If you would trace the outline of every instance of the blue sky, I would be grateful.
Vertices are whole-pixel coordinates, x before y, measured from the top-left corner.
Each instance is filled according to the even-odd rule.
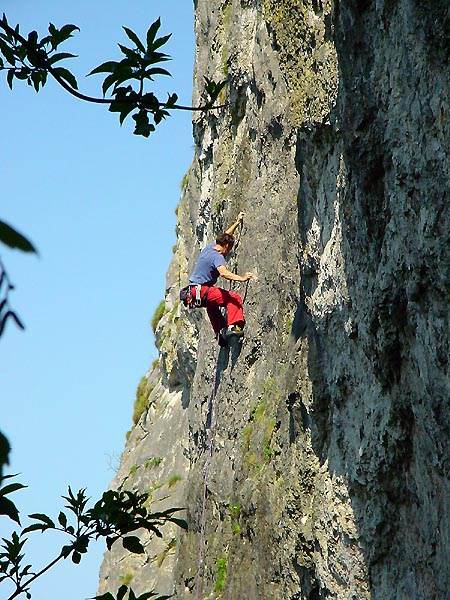
[[[156,354],[149,321],[164,292],[165,275],[175,240],[175,207],[179,200],[180,182],[193,156],[191,113],[175,113],[147,140],[131,135],[131,121],[120,128],[117,117],[103,107],[78,102],[51,82],[38,94],[20,81],[11,94],[0,73],[1,130],[0,175],[2,186],[0,217],[28,235],[40,251],[39,258],[0,248],[2,258],[17,288],[10,300],[27,327],[23,333],[10,324],[0,342],[0,376],[1,428],[13,446],[11,472],[21,472],[20,480],[30,487],[14,495],[22,513],[41,512],[56,516],[62,506],[59,499],[69,484],[74,488],[84,487],[96,499],[108,485],[130,424],[136,386]],[[44,33],[50,20],[57,26],[74,22],[82,29],[66,47],[80,57],[71,61],[72,70],[77,74],[80,90],[98,95],[102,76],[83,77],[99,63],[120,57],[116,43],[128,42],[120,26],[129,26],[142,37],[151,22],[161,15],[161,33],[174,33],[166,48],[174,60],[167,64],[174,77],[162,80],[161,91],[176,91],[184,105],[191,102],[194,45],[192,3],[184,0],[67,2],[3,0],[2,7],[11,23],[21,23],[22,33],[35,28]],[[33,600],[79,600],[95,594],[102,549],[99,544],[78,567],[68,564],[43,577],[34,589]],[[31,553],[38,566],[54,556],[57,543],[39,535]],[[8,531],[2,519],[0,536]]]

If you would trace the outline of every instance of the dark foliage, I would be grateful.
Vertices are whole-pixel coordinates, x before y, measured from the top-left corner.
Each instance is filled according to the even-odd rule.
[[[132,553],[141,554],[146,553],[140,537],[130,534],[144,531],[162,538],[162,527],[168,522],[187,530],[187,522],[175,516],[181,509],[175,508],[160,512],[150,512],[147,506],[148,495],[129,491],[107,491],[92,507],[88,508],[89,499],[83,489],[74,494],[69,486],[67,496],[63,497],[67,511],[61,511],[56,520],[43,513],[34,513],[28,516],[33,522],[19,532],[14,531],[9,538],[2,538],[3,544],[0,550],[0,584],[6,581],[13,590],[7,599],[11,600],[22,595],[31,598],[30,586],[35,580],[46,572],[60,560],[70,558],[75,565],[80,563],[83,555],[87,553],[90,541],[105,538],[108,551],[119,539],[125,549]],[[37,572],[31,564],[26,564],[25,549],[29,534],[37,531],[42,533],[48,531],[58,531],[64,533],[69,542],[62,546],[55,558]],[[6,496],[27,486],[19,483],[9,483],[0,489],[0,514],[9,517],[20,525],[19,513],[13,502]],[[169,596],[159,596],[153,591],[136,597],[132,589],[122,586],[117,593],[117,600],[122,600],[128,592],[128,600],[144,600],[151,598],[162,600]],[[116,599],[109,593],[96,598],[104,600]],[[3,479],[12,479],[16,475],[9,475]]]

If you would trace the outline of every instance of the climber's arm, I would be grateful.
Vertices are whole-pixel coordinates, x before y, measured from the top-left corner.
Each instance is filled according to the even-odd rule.
[[[233,273],[227,269],[227,267],[223,265],[218,267],[218,271],[221,276],[228,280],[235,281],[244,282],[250,279],[254,278],[253,273],[247,272],[243,276]]]
[[[227,229],[225,233],[230,234],[228,235],[233,235],[238,226],[243,222],[244,214],[243,212],[240,212],[238,215],[236,222],[234,223]]]

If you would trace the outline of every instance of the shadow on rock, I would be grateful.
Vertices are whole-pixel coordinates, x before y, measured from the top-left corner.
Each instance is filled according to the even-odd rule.
[[[208,405],[208,410],[206,422],[206,428],[210,430],[212,422],[214,411],[214,403],[222,378],[223,374],[226,370],[229,364],[229,360],[230,354],[229,348],[221,347],[218,355],[215,374],[214,385],[212,392],[209,398]]]

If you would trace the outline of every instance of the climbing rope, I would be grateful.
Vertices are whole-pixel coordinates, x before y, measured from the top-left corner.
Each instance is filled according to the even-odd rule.
[[[249,287],[249,280],[247,280],[244,294],[242,303],[245,304]]]
[[[203,485],[202,506],[200,519],[199,540],[199,551],[198,566],[194,584],[194,596],[195,600],[202,600],[202,587],[203,582],[202,578],[204,565],[205,535],[206,515],[206,505],[208,489],[208,480],[210,467],[214,449],[214,444],[216,423],[215,404],[215,400],[219,386],[217,366],[216,368],[216,376],[211,394],[209,403],[211,418],[207,445],[207,449],[205,464],[203,470]],[[218,365],[219,356],[216,364]]]
[[[202,578],[204,566],[205,537],[206,515],[206,505],[207,501],[209,472],[213,454],[214,448],[216,429],[216,418],[215,401],[220,384],[219,373],[218,369],[219,365],[220,349],[216,363],[216,374],[212,390],[209,401],[210,423],[208,438],[206,448],[206,457],[203,469],[203,484],[202,505],[200,517],[199,538],[199,551],[198,566],[194,584],[194,600],[202,600],[202,596],[203,582]],[[243,302],[244,304],[246,299],[249,285],[249,281],[247,281]]]
[[[211,419],[206,450],[206,457],[203,469],[203,484],[202,505],[200,517],[199,538],[199,549],[198,566],[193,588],[195,600],[202,600],[203,582],[202,578],[204,566],[206,515],[206,505],[207,501],[209,472],[214,450],[216,423],[215,401],[220,383],[218,379],[218,362],[220,354],[220,349],[216,364],[216,375],[209,402]],[[235,256],[237,256],[236,251],[239,245],[242,233],[243,224],[241,224],[234,248]],[[245,303],[248,291],[249,282],[247,279],[243,303]],[[231,290],[233,281],[230,281],[229,288]]]
[[[238,236],[236,236],[236,243],[234,247],[234,251],[236,258],[237,256],[237,252],[236,252],[240,242],[243,228],[243,224],[242,222],[239,231]],[[245,302],[247,297],[249,286],[249,280],[247,280],[244,294],[243,299],[243,305]],[[229,290],[232,290],[232,287],[235,282],[230,280],[229,285]],[[234,260],[234,268],[237,266]]]
[[[243,226],[244,228],[243,222],[241,222],[238,232],[238,234],[236,237],[236,241],[233,248],[233,253],[234,253],[232,269],[230,270],[235,270],[237,266],[236,264],[237,260],[237,249],[238,249],[242,234]],[[233,286],[235,282],[230,280],[229,283],[229,290],[232,290]]]

